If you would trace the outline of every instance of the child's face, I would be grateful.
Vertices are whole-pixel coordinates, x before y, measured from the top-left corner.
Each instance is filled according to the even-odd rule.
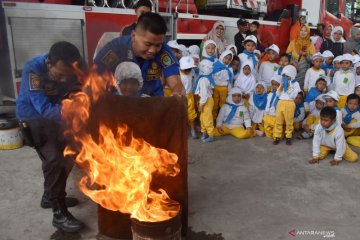
[[[254,24],[250,24],[250,31],[253,32],[257,31],[257,26]]]
[[[360,87],[356,87],[355,90],[355,94],[359,96],[360,96]]]
[[[321,126],[325,129],[329,128],[334,122],[335,124],[336,118],[334,119],[329,118],[331,117],[324,117],[320,116],[320,120]]]
[[[277,90],[280,85],[281,84],[273,80],[271,82],[272,89],[273,91],[277,91]]]
[[[340,63],[338,62],[334,62],[334,67],[337,71],[340,67]]]
[[[230,52],[231,50],[234,55],[236,54],[235,48],[233,46],[231,49],[230,47]]]
[[[332,64],[333,58],[332,57],[328,57],[326,58],[325,59],[325,63],[328,65]]]
[[[360,67],[357,67],[356,70],[356,75],[360,75]]]
[[[337,105],[337,101],[335,99],[331,98],[326,98],[326,106],[329,107],[335,107]]]
[[[256,47],[255,43],[251,41],[248,41],[244,43],[244,47],[248,52],[253,53]]]
[[[343,70],[348,70],[352,64],[352,62],[347,60],[343,60],[345,61],[341,61],[341,63],[340,63]]]
[[[200,65],[199,64],[199,60],[200,59],[196,58],[193,57],[195,67],[196,66]]]
[[[340,40],[342,36],[342,32],[340,31],[336,31],[333,35],[333,37],[335,41],[339,41]]]
[[[319,69],[320,69],[323,63],[323,60],[319,58],[318,58],[316,59],[315,59],[312,61],[314,68]]]
[[[349,111],[354,111],[358,109],[359,105],[359,101],[356,99],[352,99],[347,102],[347,107],[351,110]]]
[[[281,67],[285,67],[285,66],[289,65],[289,61],[287,57],[286,56],[282,56],[284,57],[281,57],[279,63]]]
[[[315,102],[315,106],[318,111],[319,109],[319,111],[323,109],[325,104],[323,104],[325,103],[319,100],[316,100]]]
[[[239,70],[240,64],[240,62],[236,60],[233,60],[232,63],[232,68],[234,72],[238,70]]]
[[[244,75],[248,76],[251,72],[251,68],[247,65],[243,67],[243,71]]]
[[[208,44],[205,48],[206,52],[208,56],[212,56],[214,55],[216,46],[213,44]]]
[[[258,84],[255,89],[257,95],[262,95],[263,94],[265,90],[263,86],[260,84]]]
[[[266,53],[268,53],[268,57],[269,61],[273,62],[274,61],[278,58],[278,54],[274,51],[272,50],[270,50]]]
[[[241,100],[241,94],[233,94],[232,97],[233,102],[236,104],[240,104]]]
[[[172,49],[172,50],[174,54],[178,61],[179,60],[182,58],[182,52],[180,50],[173,48]]]
[[[318,91],[323,92],[326,88],[326,82],[325,81],[319,80],[318,82],[317,80],[316,87]]]
[[[140,85],[138,80],[136,79],[131,78],[129,79],[125,79],[120,82],[119,87],[123,96],[135,96],[137,92],[139,89]]]
[[[223,59],[223,64],[227,65],[226,66],[230,64],[232,59],[232,58],[231,54],[226,55]]]
[[[296,100],[294,100],[296,105],[298,105],[302,103],[303,101],[303,96],[300,94],[298,94],[295,99]]]

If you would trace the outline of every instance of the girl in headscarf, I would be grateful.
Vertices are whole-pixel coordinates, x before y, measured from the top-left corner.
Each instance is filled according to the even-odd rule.
[[[347,53],[352,54],[355,49],[356,54],[357,53],[358,53],[360,46],[360,29],[357,27],[353,26],[350,31],[350,38],[348,42],[344,43],[344,53]]]
[[[205,59],[211,61],[211,62],[215,62],[217,58],[216,53],[217,49],[217,45],[216,45],[215,41],[211,40],[206,40],[208,41],[205,41],[202,53],[202,58],[201,60]]]
[[[320,51],[323,52],[326,50],[328,50],[332,52],[335,57],[336,57],[343,54],[344,50],[344,43],[345,41],[343,37],[344,30],[343,29],[341,26],[337,26],[335,27],[334,27],[331,33],[330,40],[325,41],[322,43]]]
[[[226,49],[227,43],[227,42],[224,36],[225,36],[225,26],[223,22],[219,21],[213,25],[213,26],[212,30],[208,33],[204,39],[204,41],[208,40],[212,40],[216,43],[217,47],[217,57],[219,57],[222,52]]]
[[[227,46],[226,49],[227,50],[231,50],[234,56],[237,55],[237,47],[233,44],[231,44]]]
[[[216,128],[214,132],[215,136],[219,136],[226,135],[230,134],[237,138],[242,139],[249,138],[253,136],[253,131],[251,125],[251,121],[249,113],[247,109],[244,105],[242,98],[242,91],[237,88],[232,88],[229,92],[228,97],[227,95],[226,103],[221,107],[220,111],[216,120]],[[246,128],[245,131],[244,124]]]
[[[244,63],[242,68],[238,77],[235,81],[234,86],[238,88],[243,92],[243,96],[245,104],[248,108],[248,98],[249,100],[251,94],[254,92],[256,83],[256,78],[255,80],[254,74],[252,74],[253,69],[252,66],[252,62],[248,61]]]
[[[286,51],[287,53],[291,54],[293,59],[298,63],[299,67],[297,78],[299,83],[301,87],[303,86],[305,74],[309,66],[308,61],[307,63],[307,58],[312,56],[315,52],[315,48],[313,43],[311,42],[310,37],[310,28],[306,26],[302,26],[300,30],[300,34],[299,37],[294,40],[291,41]]]
[[[249,107],[250,115],[252,122],[252,126],[258,136],[263,136],[264,134],[264,130],[263,119],[267,103],[267,86],[262,82],[258,82],[255,87],[255,89],[254,93],[250,96],[249,103]]]

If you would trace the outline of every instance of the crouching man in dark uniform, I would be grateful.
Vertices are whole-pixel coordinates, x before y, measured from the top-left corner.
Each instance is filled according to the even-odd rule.
[[[73,66],[83,64],[82,59],[78,50],[74,45],[68,42],[57,42],[51,48],[48,54],[43,55],[33,58],[25,64],[22,74],[22,80],[19,95],[16,104],[16,114],[22,127],[25,136],[35,148],[42,162],[42,167],[44,178],[44,193],[41,202],[41,207],[46,208],[52,207],[53,213],[53,226],[61,229],[67,232],[74,232],[80,230],[84,224],[74,218],[66,208],[78,204],[77,198],[67,198],[65,190],[68,176],[73,166],[73,160],[65,158],[63,152],[66,145],[62,130],[61,117],[61,101],[68,92],[78,83]]]

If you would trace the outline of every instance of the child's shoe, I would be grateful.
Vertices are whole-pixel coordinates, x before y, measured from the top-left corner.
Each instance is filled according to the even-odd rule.
[[[209,136],[203,140],[202,141],[206,143],[217,141],[216,140],[214,137],[210,136]]]
[[[278,145],[280,142],[280,138],[275,138],[274,142],[273,140],[273,145]]]
[[[192,139],[197,139],[198,137],[196,131],[197,130],[192,129],[191,131],[191,135]]]
[[[201,138],[202,142],[203,141],[210,136],[206,133],[202,133]]]
[[[286,138],[286,145],[290,146],[291,144],[292,146],[291,138]]]
[[[261,137],[264,136],[264,132],[260,130],[256,130],[256,135]]]

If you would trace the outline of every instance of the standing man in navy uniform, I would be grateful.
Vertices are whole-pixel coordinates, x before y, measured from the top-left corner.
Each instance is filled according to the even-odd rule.
[[[111,71],[113,74],[118,64],[124,61],[131,61],[137,63],[142,71],[142,76],[144,80],[144,84],[140,93],[152,96],[164,96],[162,78],[172,91],[173,94],[184,94],[184,88],[181,81],[179,73],[179,64],[169,47],[164,42],[167,29],[164,19],[158,14],[149,12],[151,13],[144,13],[139,19],[136,26],[131,35],[119,37],[113,40],[100,50],[94,61],[97,66],[98,72]]]
[[[74,87],[78,82],[73,66],[76,65],[81,68],[83,61],[77,48],[72,44],[68,42],[57,42],[51,48],[48,54],[43,55],[33,58],[25,64],[22,74],[22,80],[19,94],[16,104],[16,114],[21,124],[25,136],[35,148],[42,162],[42,168],[44,179],[44,193],[41,202],[41,207],[46,208],[52,207],[53,213],[53,225],[67,232],[72,232],[80,230],[82,226],[81,222],[74,218],[67,208],[75,205],[79,202],[74,198],[66,198],[66,182],[73,165],[73,161],[69,158],[65,158],[63,152],[66,145],[63,135],[61,120],[61,101]]]

